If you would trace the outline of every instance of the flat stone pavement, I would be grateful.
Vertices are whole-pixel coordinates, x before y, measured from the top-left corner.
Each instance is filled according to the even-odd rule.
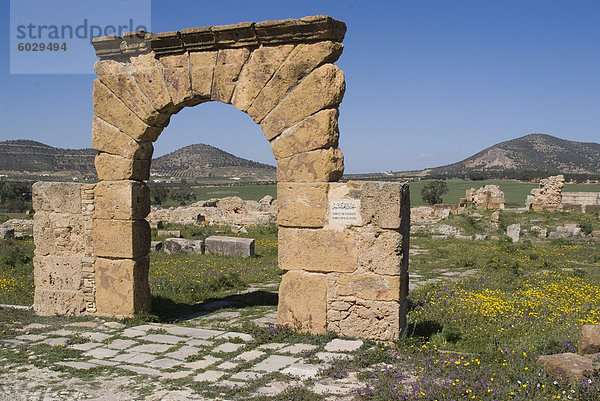
[[[0,373],[0,399],[29,399],[52,400],[75,399],[104,399],[203,400],[251,399],[262,396],[276,396],[291,386],[303,386],[327,400],[339,400],[352,399],[356,389],[361,385],[354,373],[337,380],[318,374],[335,360],[349,358],[351,353],[367,346],[360,340],[329,339],[319,344],[278,342],[261,344],[248,334],[229,329],[240,317],[240,312],[230,308],[175,325],[165,324],[146,324],[128,327],[118,322],[101,319],[68,323],[59,328],[47,324],[33,323],[22,327],[15,338],[0,340],[0,365],[4,373]],[[25,351],[28,359],[46,357],[40,350],[73,350],[78,352],[60,352],[67,356],[54,361],[48,358],[47,370],[16,362],[8,357],[10,352]],[[270,309],[257,320],[264,325],[275,322],[276,314]],[[51,391],[43,382],[50,377],[55,377]],[[102,390],[92,390],[95,382]],[[140,383],[152,383],[140,387]]]

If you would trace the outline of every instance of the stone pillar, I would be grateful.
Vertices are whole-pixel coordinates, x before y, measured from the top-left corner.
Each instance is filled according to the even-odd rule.
[[[35,250],[33,263],[35,291],[34,298],[34,310],[41,315],[95,313],[94,295],[95,290],[94,271],[95,257],[91,242],[93,204],[94,200],[94,185],[72,183],[38,182],[33,185],[34,235]]]
[[[406,323],[408,284],[408,258],[410,223],[410,210],[408,185],[399,183],[353,181],[346,183],[278,183],[279,223],[279,267],[286,270],[280,286],[278,316],[279,323],[296,326],[313,333],[335,332],[344,335],[387,341],[397,340]]]

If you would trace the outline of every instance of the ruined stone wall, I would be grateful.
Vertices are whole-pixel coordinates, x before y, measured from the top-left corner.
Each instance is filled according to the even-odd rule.
[[[540,180],[539,188],[531,190],[531,195],[527,195],[526,208],[530,210],[541,211],[556,211],[562,209],[562,189],[564,186],[564,175],[550,176],[549,178]]]
[[[95,293],[95,257],[91,241],[94,209],[94,184],[88,184],[47,182],[38,182],[33,185],[33,207],[35,212],[33,225],[35,249],[33,262],[35,291],[34,300],[34,309],[37,313],[45,315],[60,314],[79,314],[96,312]]]
[[[473,207],[480,210],[495,210],[499,209],[503,210],[505,207],[505,195],[498,185],[486,185],[476,190],[475,188],[467,189],[465,198],[461,198],[459,202],[459,212],[466,208]]]
[[[600,192],[562,192],[562,202],[564,210],[575,210],[581,208],[581,211],[585,213],[589,206],[600,206]]]
[[[405,326],[408,286],[408,255],[410,222],[409,185],[399,183],[351,181],[347,183],[278,183],[279,216],[279,267],[286,270],[280,286],[278,315],[280,323],[299,324],[314,333],[336,332],[344,335],[383,340],[395,340]]]

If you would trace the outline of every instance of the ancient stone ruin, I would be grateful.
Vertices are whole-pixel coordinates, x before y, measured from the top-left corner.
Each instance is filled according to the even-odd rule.
[[[479,210],[495,210],[499,209],[503,210],[505,207],[505,196],[503,191],[501,191],[499,185],[486,185],[477,189],[473,188],[466,190],[465,198],[461,198],[459,202],[459,212],[461,212],[468,208],[475,208]]]
[[[550,176],[549,178],[540,180],[539,187],[538,189],[531,189],[531,195],[527,195],[526,206],[527,210],[542,211],[553,211],[562,210],[562,189],[564,186],[564,175]]]
[[[408,185],[399,183],[363,182],[336,183],[343,173],[343,156],[338,147],[338,108],[345,90],[344,74],[334,63],[341,54],[346,25],[325,15],[299,19],[196,28],[156,34],[140,32],[94,39],[94,45],[98,58],[93,94],[94,112],[92,133],[93,147],[99,151],[95,163],[100,182],[94,185],[39,183],[34,187],[36,257],[35,262],[36,291],[34,308],[39,314],[89,313],[124,317],[150,308],[149,270],[150,228],[146,218],[150,211],[148,180],[154,143],[173,115],[185,107],[212,101],[228,103],[251,116],[261,127],[277,161],[279,245],[279,267],[285,270],[279,292],[278,323],[301,326],[312,333],[337,332],[345,335],[384,340],[396,340],[405,324],[408,286],[408,258],[410,217]]]

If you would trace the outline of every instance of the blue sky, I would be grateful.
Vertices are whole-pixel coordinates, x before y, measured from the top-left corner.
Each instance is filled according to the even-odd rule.
[[[566,1],[492,0],[462,1],[291,1],[153,1],[151,5],[151,31],[158,32],[201,26],[326,14],[346,22],[348,29],[344,42],[345,50],[337,64],[345,72],[347,88],[340,110],[340,146],[345,155],[346,173],[419,169],[455,162],[496,143],[532,133],[544,133],[575,141],[600,142],[600,2],[575,0]],[[0,41],[0,140],[33,139],[55,146],[73,148],[91,147],[92,74],[38,75],[10,74],[10,44],[9,1],[3,0],[0,11],[4,41]],[[251,118],[231,106],[213,102],[186,109],[175,115],[154,146],[156,156],[193,143],[208,143],[240,156],[263,162],[274,163],[268,144]],[[79,15],[65,14],[76,20]],[[47,4],[61,4],[59,0]]]

